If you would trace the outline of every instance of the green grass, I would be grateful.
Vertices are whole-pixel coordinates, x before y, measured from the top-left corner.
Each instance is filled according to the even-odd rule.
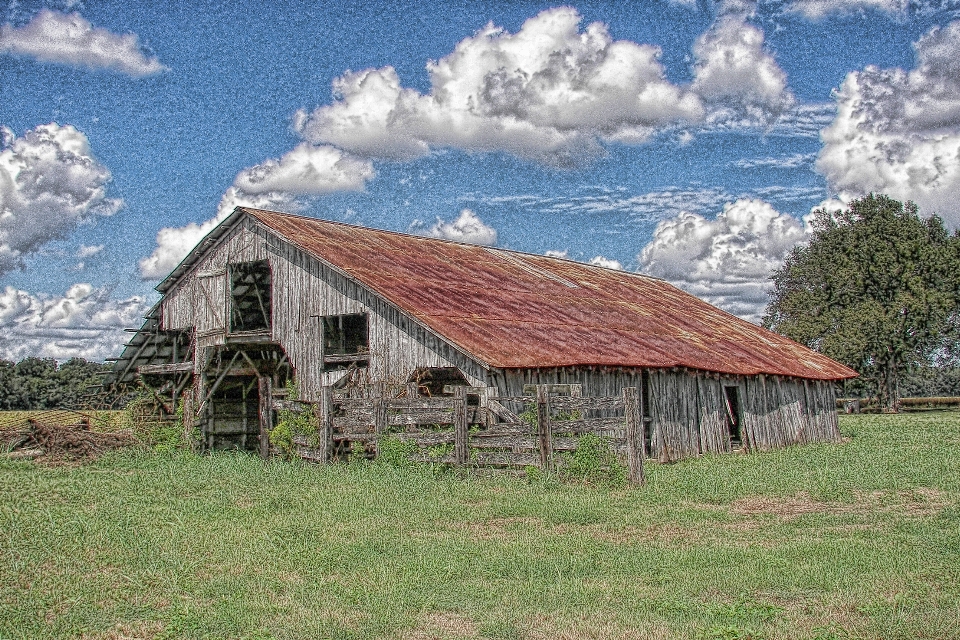
[[[0,638],[481,638],[510,639],[591,638],[950,638],[960,634],[960,413],[932,413],[920,415],[843,417],[841,426],[848,443],[800,447],[764,454],[712,456],[671,465],[648,464],[646,488],[616,490],[518,478],[478,478],[380,466],[317,466],[263,461],[237,453],[199,457],[123,451],[89,465],[49,467],[0,459]]]

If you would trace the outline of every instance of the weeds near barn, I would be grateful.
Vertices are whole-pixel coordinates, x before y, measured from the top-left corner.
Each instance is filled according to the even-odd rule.
[[[452,473],[435,475],[420,465],[399,468],[383,463],[319,466],[222,453],[204,456],[136,450],[113,453],[87,465],[55,468],[0,458],[0,638],[390,638],[593,639],[616,638],[831,638],[958,637],[960,629],[960,413],[842,417],[845,443],[813,445],[760,454],[730,454],[647,467],[648,484],[640,489]]]

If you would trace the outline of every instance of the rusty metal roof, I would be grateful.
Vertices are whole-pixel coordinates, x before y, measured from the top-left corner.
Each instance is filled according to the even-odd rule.
[[[372,229],[280,213],[244,208],[240,209],[294,245],[328,263],[403,310],[443,338],[489,366],[500,368],[527,368],[584,365],[655,368],[682,367],[740,375],[771,374],[818,379],[842,379],[857,376],[854,371],[791,340],[727,313],[659,279],[567,260]]]

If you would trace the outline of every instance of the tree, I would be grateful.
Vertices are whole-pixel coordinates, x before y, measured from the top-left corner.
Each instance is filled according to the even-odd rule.
[[[782,268],[773,274],[774,288],[762,324],[855,369],[888,410],[899,409],[899,380],[902,373],[915,367],[955,360],[960,334],[960,236],[948,232],[938,216],[922,219],[914,202],[902,203],[886,196],[873,194],[853,201],[845,211],[818,210],[814,213],[810,243],[793,249]]]

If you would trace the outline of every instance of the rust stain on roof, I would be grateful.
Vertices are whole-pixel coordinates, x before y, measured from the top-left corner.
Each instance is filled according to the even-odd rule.
[[[649,277],[565,260],[372,229],[292,215],[244,208],[245,212],[301,249],[331,264],[415,318],[454,345],[495,368],[535,368],[572,366],[683,367],[740,375],[771,374],[818,379],[842,379],[857,376],[853,370],[784,337],[737,318],[661,280]]]

